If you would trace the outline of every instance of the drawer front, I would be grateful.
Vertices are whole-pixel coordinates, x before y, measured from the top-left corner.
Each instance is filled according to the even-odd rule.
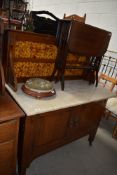
[[[17,127],[17,120],[13,120],[5,122],[4,122],[0,124],[0,143],[8,141],[14,139],[14,136],[15,138],[17,131],[16,133]]]
[[[0,146],[0,175],[15,175],[16,171],[16,156],[15,149],[16,151],[15,146],[15,142],[13,141],[8,141],[10,142],[1,143]]]

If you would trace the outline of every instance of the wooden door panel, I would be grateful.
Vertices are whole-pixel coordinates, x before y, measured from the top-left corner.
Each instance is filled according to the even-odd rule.
[[[74,135],[78,136],[81,135],[79,134],[83,132],[83,127],[85,115],[86,107],[84,106],[80,106],[72,108],[71,107],[70,115],[70,119],[68,125],[68,131],[67,136],[70,137],[74,136]]]
[[[0,143],[11,140],[12,138],[13,140],[16,135],[17,125],[17,120],[12,120],[8,122],[4,122],[0,124]]]
[[[0,175],[11,175],[15,174],[16,166],[16,152],[13,150],[17,150],[15,148],[15,144],[13,140],[8,142],[2,143],[0,145]]]
[[[100,103],[98,102],[96,103],[92,103],[88,104],[87,108],[86,109],[86,116],[85,120],[86,118],[85,123],[86,123],[88,127],[94,127],[92,126],[97,127],[97,124],[100,124],[97,122],[99,122],[101,117],[102,117],[104,110],[104,106],[101,105],[101,101]]]
[[[66,135],[67,124],[68,122],[69,114],[67,110],[59,110],[61,111],[56,111],[43,114],[40,115],[40,117],[36,117],[33,119],[34,131],[34,144],[39,146],[42,145],[49,143],[62,138]]]
[[[99,105],[101,104],[97,102],[98,103],[91,103],[84,105],[73,108],[72,109],[70,113],[70,120],[68,125],[69,127],[68,131],[68,135],[69,137],[72,136],[76,135],[77,136],[84,135],[91,130],[96,129],[98,125],[101,117],[104,110],[103,106]]]

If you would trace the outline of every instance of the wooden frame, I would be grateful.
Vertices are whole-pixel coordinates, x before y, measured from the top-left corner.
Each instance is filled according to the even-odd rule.
[[[17,88],[17,82],[25,82],[28,78],[37,77],[41,78],[50,79],[51,76],[53,71],[55,62],[56,62],[56,58],[58,51],[58,45],[57,41],[58,41],[55,36],[44,34],[38,34],[31,32],[26,32],[15,30],[7,30],[5,31],[4,40],[3,63],[5,72],[6,83],[10,85],[16,92]],[[79,74],[79,78],[83,78],[83,71],[81,70],[75,71],[75,72],[70,70],[65,72],[65,78],[68,79],[77,79]],[[69,54],[69,59],[68,63],[71,64],[85,64],[86,61],[84,57],[77,56],[80,58],[74,60],[73,56]],[[38,71],[38,73],[31,74],[32,66],[34,66],[35,63],[35,72]],[[21,74],[18,74],[16,71],[20,69]],[[24,65],[26,66],[23,62],[27,63],[26,69],[25,70]],[[20,61],[20,66],[18,65],[19,63]],[[25,71],[25,76],[24,74]]]
[[[86,12],[83,17],[82,17],[78,15],[74,14],[67,16],[66,15],[65,13],[63,19],[74,20],[85,23],[86,19]]]
[[[3,95],[5,92],[5,82],[3,69],[2,64],[0,59],[0,95]]]
[[[110,90],[111,92],[114,88],[116,84],[117,86],[117,79],[114,78],[107,75],[103,73],[101,73],[99,77],[99,82],[101,78],[102,79],[107,81],[113,84],[111,86],[110,88]],[[107,86],[105,84],[102,86]]]
[[[26,45],[30,44],[30,42],[34,43],[40,43],[50,45],[55,47],[56,45],[56,41],[54,36],[42,34],[38,34],[30,32],[25,32],[12,30],[8,30],[5,32],[4,39],[4,49],[3,58],[3,62],[5,73],[6,83],[8,83],[16,92],[17,88],[17,82],[21,82],[25,81],[29,78],[28,76],[20,77],[18,78],[15,73],[14,66],[15,63],[20,62],[24,62],[28,63],[28,62],[44,64],[54,64],[54,60],[52,59],[48,59],[44,58],[36,60],[35,57],[30,57],[30,58],[23,56],[25,57],[20,57],[20,54],[22,54],[22,52],[24,52],[25,55],[25,47],[24,49],[22,44],[22,48],[24,50],[21,52],[20,50],[19,57],[16,58],[16,54],[18,47],[20,47],[22,43],[26,43]],[[19,44],[17,47],[17,43],[19,42]],[[6,49],[7,51],[7,52],[5,51]],[[33,44],[32,45],[33,48]],[[23,67],[22,68],[23,70]]]

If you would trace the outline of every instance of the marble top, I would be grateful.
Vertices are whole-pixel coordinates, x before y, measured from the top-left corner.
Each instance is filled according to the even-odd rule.
[[[88,85],[90,84],[86,81],[80,80],[69,80],[71,81],[66,80],[65,83],[65,88],[63,92],[61,89],[61,87],[60,82],[59,82],[55,84],[53,82],[53,85],[56,91],[56,95],[51,97],[48,97],[40,99],[35,98],[25,94],[22,90],[21,88],[23,84],[19,83],[17,84],[18,88],[17,92],[14,92],[7,84],[6,87],[7,89],[15,100],[26,114],[28,116],[43,113],[60,109],[70,107],[88,103],[101,100],[110,98],[115,96],[115,94],[110,92],[106,89],[98,85],[98,87],[95,87],[95,85]]]

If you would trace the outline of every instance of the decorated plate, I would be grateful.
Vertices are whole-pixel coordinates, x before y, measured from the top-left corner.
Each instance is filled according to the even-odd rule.
[[[49,81],[44,79],[38,78],[32,78],[28,80],[27,80],[25,84],[26,89],[27,88],[38,92],[38,91],[43,92],[47,92],[53,90],[53,84]]]
[[[24,84],[22,87],[23,92],[26,93],[26,94],[36,98],[40,98],[40,99],[45,97],[49,97],[55,95],[56,93],[57,92],[53,89],[52,91],[44,92],[40,92],[32,91],[31,89],[27,89]]]

